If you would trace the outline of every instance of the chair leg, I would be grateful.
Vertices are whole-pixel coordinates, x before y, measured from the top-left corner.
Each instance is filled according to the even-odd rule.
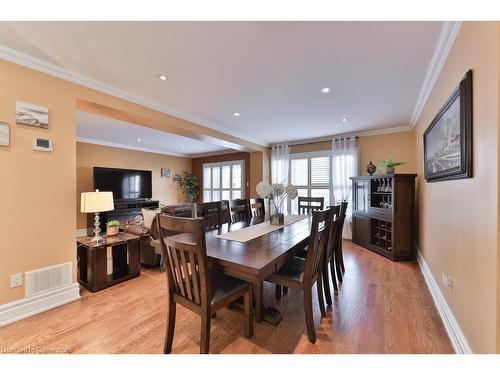
[[[338,287],[335,272],[334,259],[333,257],[330,263],[330,274],[333,285],[335,291],[338,292]]]
[[[318,277],[317,282],[317,287],[318,301],[320,308],[321,316],[322,318],[326,317],[325,302],[324,303],[322,280],[322,276],[321,273]]]
[[[344,272],[345,274],[345,269],[343,257],[342,240],[342,238],[340,238],[339,242],[339,252],[340,266],[343,274]]]
[[[312,302],[312,288],[307,286],[304,290],[304,305],[306,325],[308,334],[309,341],[314,344],[316,340],[314,325],[313,313]]]
[[[287,286],[283,286],[283,293],[284,295],[288,294],[288,287]]]
[[[174,299],[169,297],[167,309],[167,323],[165,340],[164,345],[164,354],[170,354],[171,352],[174,334],[175,327],[176,313],[176,303],[172,300]]]
[[[343,280],[342,275],[342,271],[341,271],[339,254],[338,247],[335,252],[335,264],[337,277],[339,284],[341,284]]]
[[[253,316],[252,295],[252,291],[251,286],[249,290],[244,296],[244,303],[245,325],[245,336],[250,339],[253,335]]]
[[[211,315],[209,310],[207,313],[202,313],[201,318],[201,327],[200,350],[200,354],[208,354],[209,352],[210,337],[211,321],[210,317]]]
[[[332,306],[332,297],[329,283],[328,272],[328,264],[325,262],[322,273],[324,289],[325,297],[326,302],[328,306]]]
[[[276,284],[275,287],[275,298],[279,300],[281,299],[282,291],[282,289],[281,285]]]

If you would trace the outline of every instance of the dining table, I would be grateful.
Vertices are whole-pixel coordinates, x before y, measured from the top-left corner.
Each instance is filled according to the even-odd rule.
[[[219,236],[266,222],[268,218],[256,217],[250,220],[233,223],[221,224],[218,229],[205,231],[207,257],[210,263],[215,265],[228,275],[247,281],[253,285],[253,289],[255,312],[255,319],[258,323],[264,320],[277,326],[282,318],[282,314],[279,310],[270,307],[266,308],[263,299],[263,283],[268,277],[283,266],[287,261],[293,257],[296,250],[304,248],[308,244],[312,221],[312,216],[295,217],[293,222],[287,225],[279,226],[274,230],[260,235],[244,242],[220,238]],[[169,237],[176,242],[193,243],[193,234],[183,233]]]

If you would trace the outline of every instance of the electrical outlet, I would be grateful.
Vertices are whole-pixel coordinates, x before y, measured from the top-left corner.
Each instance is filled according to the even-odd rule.
[[[22,273],[17,273],[10,276],[10,288],[15,288],[21,286],[22,286],[23,281],[22,277]]]
[[[442,273],[442,279],[444,286],[450,289],[454,288],[453,287],[453,281],[451,277]]]

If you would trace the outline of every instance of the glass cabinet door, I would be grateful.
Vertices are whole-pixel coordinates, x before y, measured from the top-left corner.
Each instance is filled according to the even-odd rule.
[[[357,180],[359,181],[354,181],[354,210],[358,212],[368,213],[369,207],[369,181]]]

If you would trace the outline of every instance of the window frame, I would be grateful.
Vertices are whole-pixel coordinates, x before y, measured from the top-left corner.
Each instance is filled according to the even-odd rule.
[[[316,151],[310,152],[296,153],[290,154],[289,166],[288,175],[288,181],[292,183],[292,177],[291,173],[292,169],[292,159],[302,159],[307,158],[308,170],[307,185],[293,185],[298,189],[306,189],[309,198],[311,195],[311,190],[318,189],[329,189],[329,201],[331,206],[333,199],[333,187],[332,164],[332,159],[331,152],[327,150],[323,151]],[[329,172],[329,183],[325,184],[311,184],[311,159],[316,157],[328,157],[330,165]],[[292,214],[292,200],[287,198],[287,211]]]
[[[219,200],[223,200],[222,195],[223,191],[229,191],[230,198],[229,200],[233,199],[233,191],[241,191],[241,198],[245,197],[245,160],[232,160],[228,161],[209,163],[202,163],[202,201],[205,202],[205,193],[206,191],[210,191],[211,198],[210,202],[213,202],[213,191],[219,191],[220,196]],[[240,165],[241,171],[241,175],[240,188],[232,188],[233,176],[233,165]],[[223,176],[222,170],[224,166],[230,166],[229,188],[223,188],[222,182]],[[219,180],[219,188],[213,188],[213,167],[220,167]],[[205,188],[204,174],[205,168],[211,168],[210,175],[210,188]]]

